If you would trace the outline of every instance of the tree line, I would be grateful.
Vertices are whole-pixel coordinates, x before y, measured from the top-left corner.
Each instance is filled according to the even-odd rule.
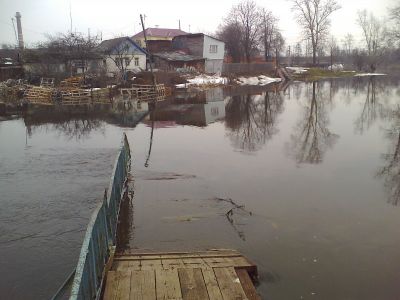
[[[354,65],[358,70],[367,69],[374,71],[380,65],[400,57],[400,5],[388,9],[388,15],[383,19],[377,18],[373,13],[366,10],[358,11],[355,20],[362,33],[362,45],[356,45],[356,40],[353,34],[349,33],[340,41],[330,34],[330,28],[332,15],[342,8],[336,0],[290,0],[292,5],[292,12],[301,29],[301,37],[296,45],[288,45],[284,54],[285,40],[278,25],[279,18],[266,8],[260,6],[253,0],[245,0],[233,6],[216,32],[216,36],[225,42],[227,53],[233,62],[249,62],[262,55],[265,60],[270,61],[273,57],[278,61],[280,54],[290,58],[292,63],[300,63],[300,57],[312,57],[312,64],[317,65],[320,57],[331,57],[331,66],[335,60]]]

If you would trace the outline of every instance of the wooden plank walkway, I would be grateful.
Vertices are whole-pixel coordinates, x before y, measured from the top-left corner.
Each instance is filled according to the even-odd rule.
[[[252,280],[257,279],[257,267],[238,252],[234,250],[213,250],[202,252],[137,253],[133,252],[114,256],[111,269],[107,274],[105,287],[102,299],[111,300],[121,299],[140,300],[184,300],[189,299],[208,300],[257,300],[261,299],[257,293]]]

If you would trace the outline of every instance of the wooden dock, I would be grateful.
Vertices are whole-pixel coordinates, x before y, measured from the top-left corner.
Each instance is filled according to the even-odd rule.
[[[234,250],[213,250],[204,252],[146,253],[126,253],[119,255],[115,255],[111,264],[111,269],[107,273],[105,288],[102,299],[133,299],[152,300],[169,299],[228,300],[260,300],[252,281],[257,279],[257,267],[238,252]]]

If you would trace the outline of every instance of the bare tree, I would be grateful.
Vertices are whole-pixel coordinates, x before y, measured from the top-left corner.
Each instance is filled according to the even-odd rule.
[[[400,5],[399,5],[395,7],[391,9],[390,8],[389,14],[391,21],[394,23],[391,31],[394,37],[397,41],[398,42],[400,42]]]
[[[293,4],[292,10],[296,13],[296,17],[297,21],[302,28],[306,39],[310,40],[312,48],[313,62],[314,66],[316,63],[317,52],[320,48],[321,43],[328,33],[330,25],[330,20],[329,18],[331,14],[341,8],[335,0],[292,0]]]
[[[365,9],[361,11],[358,11],[357,23],[361,28],[363,32],[367,52],[371,71],[375,71],[378,64],[382,56],[385,49],[384,45],[385,41],[385,35],[386,29],[383,25],[372,13],[368,13]]]
[[[217,33],[217,37],[225,42],[225,47],[229,56],[232,58],[233,62],[241,62],[243,55],[243,49],[241,43],[237,42],[241,40],[241,36],[242,30],[237,22],[227,21],[229,22],[220,26]]]
[[[100,40],[98,36],[85,36],[81,33],[74,33],[71,32],[67,33],[59,33],[53,36],[49,35],[47,37],[47,41],[39,44],[37,51],[26,50],[24,54],[26,60],[33,58],[39,61],[44,65],[43,69],[49,71],[49,65],[53,63],[61,63],[65,65],[65,70],[69,72],[71,77],[79,68],[84,75],[87,69],[88,61],[97,57],[96,53],[94,51]]]
[[[247,62],[250,62],[252,54],[257,47],[259,38],[260,30],[261,29],[259,25],[261,17],[260,10],[256,3],[252,0],[245,0],[232,8],[228,18],[235,21],[240,27],[242,32],[240,41],[242,45],[245,57]]]
[[[352,52],[353,49],[354,39],[353,35],[351,33],[347,33],[343,40],[343,46],[346,53],[346,55],[350,56]]]
[[[337,44],[336,38],[334,36],[330,36],[329,40],[328,41],[327,45],[329,49],[330,61],[330,70],[333,71],[334,60],[338,54],[339,50]]]
[[[275,17],[272,13],[272,12],[262,7],[261,12],[260,22],[261,32],[261,36],[260,40],[265,52],[264,54],[265,58],[266,61],[270,60],[272,56],[275,51],[273,46],[273,42],[277,29],[278,31],[277,26],[278,18]]]
[[[273,35],[272,44],[272,49],[274,50],[276,59],[276,64],[279,65],[279,60],[280,54],[284,47],[285,43],[285,41],[282,35],[279,31],[276,30]]]

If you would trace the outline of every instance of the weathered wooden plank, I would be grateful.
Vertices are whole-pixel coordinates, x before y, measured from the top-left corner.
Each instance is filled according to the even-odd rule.
[[[242,256],[238,257],[222,257],[208,258],[204,258],[205,263],[209,266],[212,267],[251,267],[252,265]]]
[[[209,300],[208,294],[201,269],[179,269],[178,271],[180,282],[182,296],[184,300]]]
[[[214,268],[214,272],[222,295],[224,300],[229,300],[233,299],[238,300],[243,300],[248,299],[241,285],[241,283],[233,267],[227,268]]]
[[[208,292],[209,298],[211,300],[223,300],[221,292],[213,270],[212,268],[203,268],[202,271],[203,276],[206,287]]]
[[[140,261],[115,261],[113,265],[113,270],[118,271],[127,271],[127,270],[131,271],[136,270],[141,270],[141,268]]]
[[[118,290],[118,286],[119,282],[117,272],[113,271],[109,271],[107,274],[106,284],[103,299],[106,300],[114,300],[116,297],[116,291]]]
[[[201,251],[195,251],[191,252],[183,251],[161,252],[163,253],[147,251],[149,252],[140,252],[136,250],[127,251],[120,255],[132,255],[136,256],[159,255],[189,255],[191,256],[196,255],[204,255],[211,254],[209,255],[228,254],[232,254],[240,256],[241,254],[237,250],[231,249],[213,249],[215,250]]]
[[[130,288],[131,272],[110,271],[107,276],[106,287],[103,299],[108,300],[118,300],[127,299],[129,300]]]
[[[182,260],[178,258],[179,259],[171,259],[167,258],[169,259],[162,259],[162,263],[163,269],[173,269],[184,268],[185,266]]]
[[[207,266],[203,259],[199,257],[195,258],[182,258],[183,264],[184,262],[185,267],[194,268],[202,268],[207,267]]]
[[[161,260],[141,260],[140,262],[141,266],[141,270],[149,270],[160,269],[164,268],[162,266]]]
[[[235,269],[237,275],[241,283],[241,285],[246,295],[249,300],[261,300],[261,297],[258,295],[253,283],[247,271],[248,270],[237,268],[239,269]]]
[[[130,300],[156,300],[156,293],[155,272],[152,270],[143,270],[141,271],[132,271],[131,279],[131,283]]]
[[[157,300],[178,300],[182,299],[182,296],[180,287],[180,283],[178,274],[178,270],[174,269],[167,270],[157,269],[155,270],[156,278],[156,290]]]

